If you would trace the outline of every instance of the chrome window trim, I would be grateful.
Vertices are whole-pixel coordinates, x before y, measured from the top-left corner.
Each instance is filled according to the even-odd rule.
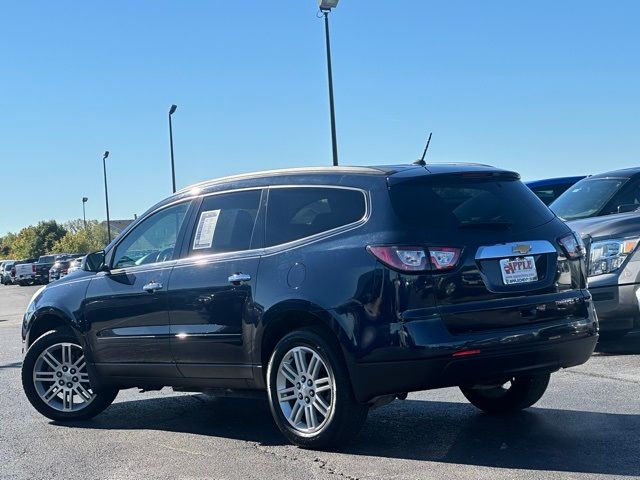
[[[209,196],[241,191],[292,188],[328,188],[358,191],[363,195],[365,202],[365,212],[362,218],[354,222],[309,236],[289,242],[268,247],[237,251],[213,253],[177,259],[175,268],[190,266],[197,264],[206,264],[221,261],[244,258],[251,258],[276,254],[284,250],[298,248],[360,227],[368,221],[371,215],[371,199],[368,191],[357,187],[320,184],[287,184],[259,187],[250,187],[209,193],[202,195],[202,199]],[[188,239],[189,245],[191,245],[191,238]]]
[[[476,253],[475,260],[481,260],[518,257],[531,255],[535,255],[553,253],[557,253],[557,249],[547,240],[535,240],[529,241],[513,242],[479,247]],[[523,244],[531,247],[530,251],[524,254],[520,253],[514,249],[515,247]]]

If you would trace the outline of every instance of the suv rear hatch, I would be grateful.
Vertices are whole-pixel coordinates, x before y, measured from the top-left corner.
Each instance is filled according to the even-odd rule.
[[[440,315],[449,331],[456,334],[510,327],[574,316],[588,316],[581,288],[585,288],[584,265],[578,241],[564,224],[519,180],[519,176],[512,172],[489,170],[425,175],[408,179],[389,177],[388,181],[391,204],[399,223],[397,230],[402,232],[398,245],[417,245],[425,250],[426,272],[417,272],[418,283],[432,288]],[[408,303],[407,309],[416,308]]]

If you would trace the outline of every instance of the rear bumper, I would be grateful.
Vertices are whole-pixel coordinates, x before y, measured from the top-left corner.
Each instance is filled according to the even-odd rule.
[[[625,284],[627,285],[595,286],[590,287],[590,291],[598,314],[598,318],[600,322],[600,328],[603,333],[629,331],[635,329],[640,329],[640,308],[637,294],[640,284]]]
[[[414,391],[486,382],[517,375],[551,372],[584,363],[590,358],[598,339],[598,321],[592,306],[588,318],[570,318],[563,321],[475,335],[456,336],[452,341],[422,346],[415,351],[423,357],[372,363],[353,363],[349,366],[355,396],[362,403],[379,396]],[[470,350],[480,350],[477,354],[465,356],[454,356],[454,354]],[[412,329],[419,329],[420,325],[414,325]]]

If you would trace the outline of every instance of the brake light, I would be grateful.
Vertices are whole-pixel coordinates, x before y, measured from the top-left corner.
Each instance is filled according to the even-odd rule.
[[[35,264],[32,264],[32,272],[34,273],[36,272],[36,268]]]
[[[429,268],[426,253],[424,248],[420,247],[405,246],[401,247],[397,246],[368,246],[367,250],[376,257],[379,261],[392,268],[402,271],[414,272],[428,270]]]
[[[460,257],[461,250],[457,248],[445,247],[430,247],[426,248],[417,246],[368,246],[367,250],[384,264],[394,269],[405,272],[415,272],[431,270],[447,270],[455,267]]]
[[[584,255],[585,249],[584,243],[583,243],[581,238],[574,232],[571,233],[557,240],[569,259],[575,259],[580,258]]]

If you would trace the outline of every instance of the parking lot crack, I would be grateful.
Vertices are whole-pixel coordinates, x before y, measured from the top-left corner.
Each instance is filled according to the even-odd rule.
[[[616,376],[610,376],[602,374],[591,372],[587,372],[572,370],[567,370],[568,373],[586,376],[611,380],[618,381],[635,384],[640,384],[640,379],[623,378]]]
[[[314,462],[319,464],[319,468],[324,471],[332,475],[335,475],[339,477],[344,478],[348,480],[359,480],[359,477],[355,477],[338,471],[328,465],[328,461],[322,459],[318,457],[314,458]]]

